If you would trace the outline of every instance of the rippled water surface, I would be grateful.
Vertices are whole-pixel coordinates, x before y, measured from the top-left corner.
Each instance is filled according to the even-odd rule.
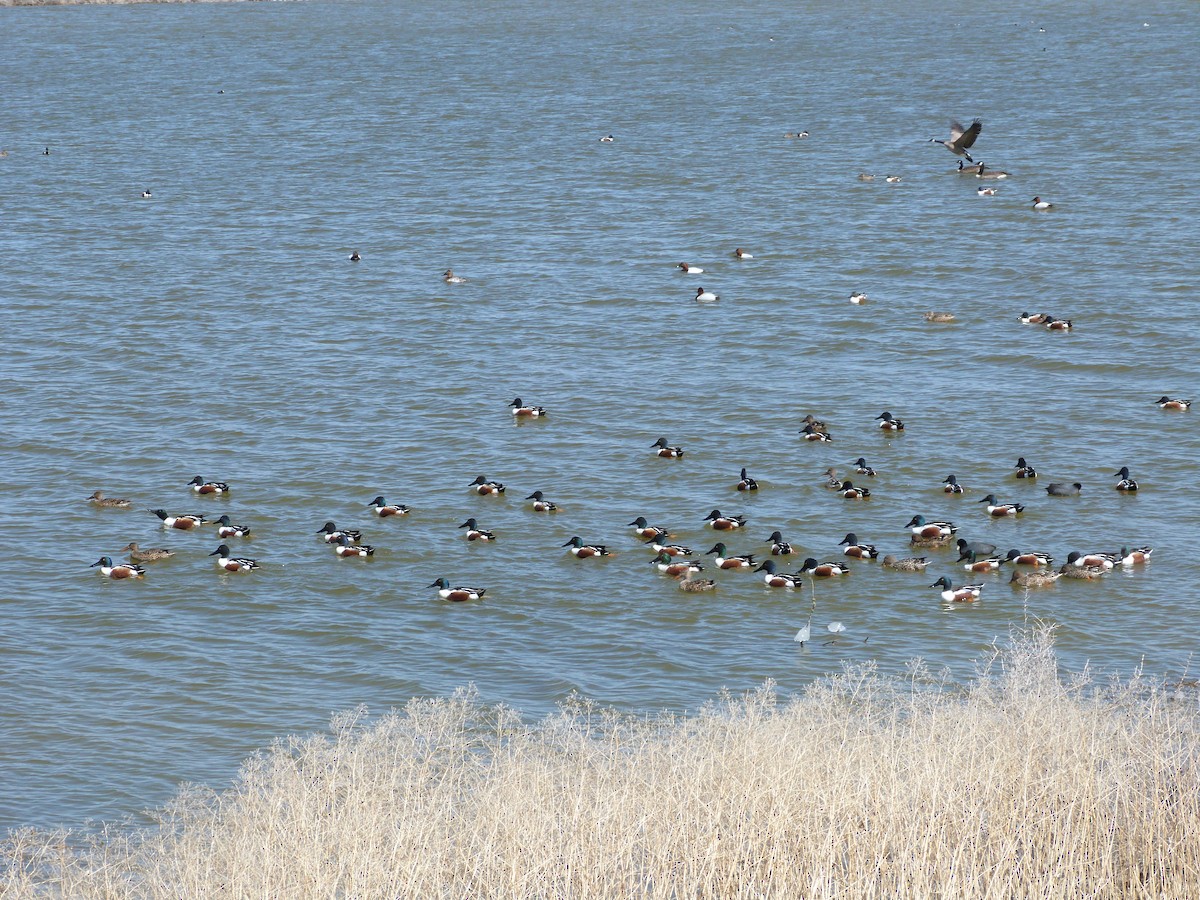
[[[1066,663],[1178,677],[1198,646],[1198,411],[1161,412],[1156,397],[1200,395],[1194,170],[1200,10],[1185,2],[975,10],[935,4],[629,4],[614,12],[580,2],[423,4],[362,1],[0,10],[0,77],[4,90],[0,307],[4,310],[0,529],[7,555],[0,611],[0,827],[121,817],[167,801],[180,780],[227,784],[241,760],[279,735],[321,729],[331,712],[365,703],[375,711],[474,682],[483,698],[541,716],[573,690],[627,710],[693,709],[717,693],[775,680],[788,692],[846,664],[873,659],[895,672],[916,656],[965,679],[983,649],[1028,615],[1056,621]],[[713,507],[749,518],[729,549],[762,555],[775,528],[812,557],[836,559],[846,531],[903,556],[910,516],[953,520],[968,539],[1053,553],[1153,544],[1151,565],[1023,596],[991,574],[978,604],[945,609],[929,582],[966,576],[950,551],[935,551],[923,577],[854,561],[851,577],[794,594],[766,589],[759,574],[720,571],[716,593],[688,596],[655,572],[626,522],[643,514],[702,555],[716,540],[702,520]],[[245,577],[217,573],[214,529],[165,533],[148,509],[230,516],[254,531],[234,548],[262,565]],[[977,115],[986,125],[972,155],[1013,174],[987,199],[931,138]],[[133,541],[177,550],[139,582],[108,582],[87,566]],[[869,502],[848,502],[821,488],[827,465],[848,472],[859,455],[879,469]],[[326,520],[365,530],[374,560],[341,560],[312,533]],[[481,603],[444,604],[427,585],[437,577],[488,588]],[[989,520],[978,500],[989,492],[1029,507],[1017,520]],[[561,547],[573,534],[615,550],[613,559],[576,561]],[[801,443],[798,420],[810,412],[830,423],[833,445]],[[549,418],[515,427],[505,404],[516,396],[549,408]],[[195,498],[185,486],[196,473],[234,485],[228,499]],[[1068,335],[1016,322],[1026,309],[1073,319]],[[408,518],[376,520],[365,505],[378,494],[413,507]],[[457,526],[471,515],[500,537],[494,545],[468,544]],[[467,486],[480,473],[510,485],[503,499],[475,497]],[[83,500],[96,489],[133,500],[133,510],[96,509]],[[1138,495],[1118,495],[1112,473],[1125,464],[1142,484]],[[873,421],[886,408],[907,422],[905,434],[888,438]],[[648,448],[661,435],[687,450],[680,461],[657,459]],[[1083,482],[1079,498],[1047,498],[1048,481]],[[523,498],[539,488],[562,510],[536,515]],[[763,484],[753,496],[733,490],[743,465]],[[1012,478],[1018,455],[1039,467],[1038,482]],[[953,472],[970,492],[947,498],[939,486]],[[791,638],[811,617],[817,639],[801,647]],[[925,324],[928,309],[953,311],[954,325]],[[721,295],[713,305],[692,302],[698,284]],[[1049,214],[1029,209],[1034,194],[1057,204]],[[443,285],[448,266],[470,281]]]

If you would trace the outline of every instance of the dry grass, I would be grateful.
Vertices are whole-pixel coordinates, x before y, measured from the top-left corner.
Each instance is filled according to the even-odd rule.
[[[646,721],[617,716],[579,701],[538,726],[526,726],[508,710],[482,707],[470,695],[412,704],[371,724],[358,714],[335,721],[331,735],[289,740],[246,765],[237,785],[220,795],[185,791],[152,831],[98,835],[86,850],[70,850],[70,835],[21,832],[8,836],[4,896],[235,898],[391,897],[568,898],[627,897],[983,898],[1188,897],[1200,895],[1200,722],[1195,701],[1139,679],[1100,687],[1083,677],[1066,682],[1058,673],[1050,635],[1044,630],[1016,638],[962,691],[937,684],[915,666],[908,680],[882,678],[867,667],[824,681],[793,702],[780,702],[769,686],[746,698],[724,700],[694,718]]]

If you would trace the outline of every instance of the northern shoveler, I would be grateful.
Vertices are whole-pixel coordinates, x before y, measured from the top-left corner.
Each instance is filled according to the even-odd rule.
[[[315,534],[322,535],[322,539],[327,543],[335,543],[339,541],[342,536],[350,537],[351,541],[356,543],[361,541],[362,535],[361,530],[343,529],[338,529],[333,521],[327,521]]]
[[[923,572],[926,568],[929,560],[925,557],[915,558],[917,557],[899,558],[890,554],[885,556],[882,562],[882,567],[899,571],[916,572]]]
[[[348,256],[349,261],[356,261],[356,262],[361,260],[361,256],[358,251],[354,251]]]
[[[438,579],[428,587],[438,587],[439,598],[456,602],[479,600],[486,593],[486,589],[482,589],[459,586],[450,587],[449,582],[444,577]]]
[[[379,495],[367,505],[378,516],[382,518],[384,517],[401,516],[405,515],[410,511],[410,507],[402,504],[387,504],[383,496]]]
[[[1038,588],[1051,586],[1060,578],[1064,576],[1062,572],[1022,572],[1014,571],[1009,583],[1024,588]]]
[[[206,482],[201,476],[197,475],[188,484],[192,489],[194,493],[202,495],[220,495],[228,492],[230,489],[228,484],[221,482]]]
[[[1073,320],[1053,317],[1045,323],[1046,327],[1050,330],[1063,331],[1069,331],[1073,329]]]
[[[828,477],[823,486],[829,490],[837,491],[843,489],[843,483],[839,478],[837,468],[829,467],[823,473]]]
[[[1011,549],[1007,554],[1004,561],[1021,565],[1030,565],[1036,567],[1051,566],[1054,561],[1053,557],[1044,553],[1032,551],[1022,551],[1015,549]]]
[[[613,135],[610,134],[599,138],[599,142],[604,143],[611,143],[615,141],[615,139]]]
[[[102,576],[115,580],[144,577],[145,571],[143,567],[129,563],[119,563],[114,565],[111,557],[103,556],[89,567],[99,567]]]
[[[799,570],[799,574],[817,577],[834,577],[850,574],[850,567],[836,562],[820,562],[811,557],[806,559],[803,565]]]
[[[233,557],[229,548],[226,544],[222,544],[208,556],[218,556],[217,564],[226,572],[248,572],[259,568],[257,562],[251,559]]]
[[[875,559],[878,555],[878,551],[874,545],[859,542],[855,533],[848,533],[844,539],[839,544],[846,545],[843,551],[844,555],[856,558],[865,559]]]
[[[127,499],[113,498],[106,498],[101,491],[95,491],[87,500],[96,506],[103,508],[120,508],[125,509],[132,507],[132,501]]]
[[[1019,457],[1014,467],[1015,471],[1015,477],[1022,479],[1033,479],[1037,477],[1037,471],[1030,465],[1028,465],[1024,457]]]
[[[443,281],[448,284],[459,284],[466,283],[467,279],[464,277],[457,275],[451,270],[447,269],[442,276]]]
[[[542,490],[537,490],[525,498],[527,500],[533,500],[532,509],[538,512],[556,512],[558,508],[556,504],[544,498]]]
[[[857,291],[851,294],[849,298],[851,304],[856,305],[864,305],[869,299],[866,293]]]
[[[1080,492],[1082,487],[1081,483],[1076,482],[1071,484],[1061,483],[1052,483],[1046,486],[1047,493],[1051,496],[1077,496]]]
[[[250,532],[249,527],[245,526],[232,524],[229,515],[223,515],[213,522],[217,527],[217,533],[219,538],[243,537],[248,536]]]
[[[585,558],[609,556],[612,555],[604,545],[585,545],[578,536],[574,536],[561,546],[565,547],[569,547],[569,553],[578,558]]]
[[[1054,204],[1042,200],[1039,196],[1035,196],[1032,201],[1032,208],[1037,211],[1045,211],[1054,208]]]
[[[736,248],[734,252],[735,257],[739,259],[754,259],[753,255],[747,252],[741,248]]]
[[[840,491],[841,496],[847,499],[868,499],[871,495],[870,489],[855,487],[850,480],[846,480],[842,485]]]
[[[818,442],[833,442],[832,438],[826,431],[817,431],[814,426],[810,424],[799,431],[804,440]]]
[[[904,430],[904,425],[902,421],[893,417],[890,412],[885,411],[875,418],[879,423],[879,428],[888,431],[896,432]]]
[[[775,530],[766,541],[772,544],[770,554],[780,556],[787,556],[796,553],[795,548],[789,543],[783,540],[783,537],[780,531]]]
[[[994,494],[989,494],[978,502],[987,504],[986,510],[989,515],[995,517],[1014,516],[1022,512],[1025,508],[1022,504],[1016,503],[1004,504],[1000,504]]]
[[[1119,560],[1114,554],[1092,552],[1094,553],[1082,553],[1078,551],[1071,551],[1066,560],[1066,565],[1070,567],[1082,568],[1097,567],[1109,570],[1113,569]]]
[[[705,270],[698,266],[691,265],[685,262],[682,262],[676,265],[684,274],[702,274]]]
[[[940,595],[943,602],[952,603],[974,602],[978,599],[983,588],[981,584],[964,585],[954,589],[949,578],[944,576],[929,586],[942,588]]]
[[[192,515],[170,516],[162,509],[149,510],[161,519],[164,528],[172,528],[180,530],[191,530],[197,528],[205,522],[205,517],[201,515]]]
[[[722,570],[753,567],[754,563],[754,554],[734,555],[729,555],[726,546],[723,542],[719,542],[705,554],[715,554],[715,561],[718,568]]]
[[[997,552],[997,546],[993,544],[984,542],[969,542],[964,539],[960,538],[956,541],[956,546],[960,552],[960,560],[965,559],[969,553],[975,553],[982,556],[986,556],[991,555]]]
[[[466,533],[466,540],[471,541],[490,542],[495,540],[495,536],[492,532],[479,528],[475,517],[470,517],[457,528],[464,529],[468,529]]]
[[[1119,555],[1119,560],[1122,566],[1131,566],[1145,563],[1149,561],[1154,548],[1145,546],[1131,550],[1123,547]]]
[[[801,576],[777,572],[774,560],[766,560],[753,571],[765,571],[764,582],[768,587],[789,589],[788,590],[801,588],[803,583]]]
[[[335,554],[340,558],[353,557],[358,557],[365,558],[373,556],[375,552],[375,548],[368,545],[354,543],[348,535],[344,534],[334,543]]]
[[[828,427],[826,423],[816,418],[810,413],[801,420],[801,424],[811,426],[813,430],[822,433],[828,433]]]
[[[483,496],[504,494],[505,489],[504,484],[496,481],[489,481],[485,476],[481,475],[468,485],[478,494]]]
[[[929,549],[940,549],[949,545],[953,535],[939,535],[924,537],[914,534],[910,536],[910,546],[914,548]]]
[[[758,482],[747,474],[747,470],[743,467],[740,473],[740,479],[735,488],[740,492],[753,491],[757,491],[759,487]]]
[[[703,570],[703,566],[698,561],[687,559],[677,560],[668,553],[661,552],[649,563],[655,566],[659,572],[666,574],[672,577],[688,577]]]
[[[1189,409],[1192,404],[1192,400],[1187,400],[1176,398],[1172,399],[1164,395],[1154,402],[1162,409],[1185,411]]]
[[[720,299],[718,295],[710,291],[706,291],[703,287],[698,287],[696,291],[695,300],[698,302],[714,302]]]
[[[889,175],[885,177],[885,182],[890,184],[899,183],[902,181],[902,177],[894,175]]]
[[[979,187],[977,190],[977,195],[982,196],[994,196],[997,194],[997,190],[995,188],[987,187]]]
[[[1121,479],[1116,486],[1116,490],[1124,492],[1136,492],[1139,488],[1138,484],[1130,475],[1128,467],[1124,466],[1112,477],[1117,477]]]
[[[652,539],[670,536],[668,529],[662,526],[650,525],[644,516],[639,516],[633,521],[627,524],[634,528],[637,535],[643,538]]]
[[[961,494],[964,492],[964,488],[958,484],[955,474],[950,474],[944,481],[944,492],[951,494]]]
[[[691,549],[681,545],[668,543],[667,535],[663,534],[649,539],[644,543],[657,553],[666,553],[671,556],[690,556],[693,552]]]
[[[1064,577],[1075,579],[1088,580],[1096,580],[1101,578],[1109,571],[1106,567],[1097,565],[1093,566],[1080,565],[1076,565],[1069,563],[1065,563],[1059,570],[1058,574]]]
[[[911,529],[913,535],[920,538],[927,538],[948,537],[956,532],[957,528],[953,523],[945,522],[929,522],[921,515],[916,515],[904,526]]]
[[[722,515],[718,509],[714,509],[704,520],[711,529],[720,531],[737,529],[743,527],[746,523],[744,516],[730,516]]]
[[[673,447],[669,446],[665,437],[659,437],[655,443],[651,445],[651,449],[655,451],[655,455],[662,458],[680,458],[684,455],[684,451],[680,446]]]
[[[174,555],[175,551],[164,548],[140,548],[137,542],[131,542],[120,552],[127,552],[131,560],[135,562],[150,562],[168,558]]]
[[[523,404],[521,398],[517,396],[509,405],[512,415],[519,417],[537,418],[546,416],[547,412],[543,407]]]
[[[995,556],[983,558],[974,553],[970,553],[967,558],[968,560],[964,566],[967,571],[978,572],[987,572],[997,570],[1003,562],[1000,558]]]
[[[874,468],[868,465],[863,457],[859,457],[855,462],[856,468],[855,473],[869,477],[876,477],[878,473]]]
[[[1031,314],[1026,311],[1022,313],[1018,316],[1018,320],[1023,324],[1046,324],[1052,317],[1048,314],[1041,313]]]
[[[956,321],[956,316],[952,313],[941,311],[927,311],[923,316],[924,321],[934,323],[950,323]]]
[[[716,589],[716,582],[711,579],[699,579],[690,578],[680,580],[678,584],[679,590],[691,593],[696,593],[714,590]]]
[[[140,195],[142,199],[148,199],[152,198],[152,192],[149,190],[143,190]]]

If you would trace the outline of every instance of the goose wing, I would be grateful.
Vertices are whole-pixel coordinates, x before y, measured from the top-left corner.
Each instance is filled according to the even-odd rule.
[[[982,129],[982,123],[980,119],[975,119],[969,128],[964,129],[960,123],[954,122],[951,126],[951,142],[959,149],[965,150],[970,148],[975,142]]]

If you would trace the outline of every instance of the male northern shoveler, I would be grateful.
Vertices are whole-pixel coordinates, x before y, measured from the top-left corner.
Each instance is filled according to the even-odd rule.
[[[172,528],[180,530],[191,530],[197,528],[205,522],[205,517],[201,515],[192,515],[170,516],[162,509],[149,510],[161,519],[164,528]]]
[[[1037,473],[1033,467],[1028,465],[1024,457],[1019,457],[1015,465],[1015,477],[1022,479],[1032,479],[1037,477]]]
[[[542,490],[537,490],[525,498],[527,500],[533,500],[532,509],[538,512],[556,512],[558,508],[556,504],[544,498]]]
[[[878,552],[874,545],[859,542],[855,533],[848,533],[844,539],[839,544],[846,545],[843,551],[844,555],[856,558],[865,559],[874,559],[878,557]]]
[[[967,556],[967,561],[964,567],[967,571],[978,572],[987,572],[997,570],[1003,562],[1000,558],[995,556],[982,558],[976,553],[969,553]]]
[[[402,504],[387,504],[383,496],[379,495],[368,505],[375,514],[380,517],[402,516],[407,514],[411,508]]]
[[[1136,492],[1139,488],[1138,484],[1131,476],[1127,466],[1123,466],[1113,477],[1117,477],[1121,479],[1116,486],[1116,490],[1124,492]]]
[[[987,187],[979,187],[977,190],[977,195],[982,196],[994,196],[997,194],[997,190],[995,188]]]
[[[1113,554],[1095,552],[1089,553],[1081,553],[1077,551],[1071,551],[1068,555],[1066,562],[1067,567],[1084,568],[1098,567],[1107,570],[1112,570],[1120,559]]]
[[[940,594],[943,601],[950,603],[974,602],[978,599],[983,588],[982,584],[964,585],[954,589],[949,578],[944,576],[930,586],[943,588]]]
[[[250,531],[249,527],[245,526],[232,524],[229,515],[223,515],[213,522],[217,527],[218,537],[222,538],[241,537],[249,536]]]
[[[1048,329],[1052,330],[1065,332],[1073,330],[1073,320],[1051,317],[1045,324]]]
[[[535,418],[544,417],[548,414],[543,407],[523,404],[521,398],[517,396],[509,405],[512,415],[519,417],[524,417]]]
[[[661,552],[649,563],[655,566],[659,572],[666,574],[672,577],[688,577],[703,570],[703,566],[697,561],[688,559],[677,560],[665,552]]]
[[[599,138],[599,142],[604,143],[613,143],[615,140],[614,135],[610,134]]]
[[[1052,483],[1046,486],[1047,493],[1051,496],[1078,496],[1082,487],[1081,483],[1076,482],[1071,484],[1061,483]]]
[[[202,495],[222,495],[230,491],[229,485],[223,482],[206,482],[201,476],[197,475],[188,484],[192,489],[194,493]]]
[[[851,304],[856,305],[861,305],[866,304],[869,298],[865,292],[857,291],[851,294],[849,298]]]
[[[743,527],[746,523],[745,517],[741,516],[730,516],[722,515],[718,509],[713,509],[711,513],[705,517],[704,521],[714,530],[733,530]]]
[[[736,486],[736,490],[741,492],[752,491],[757,491],[759,487],[758,482],[747,474],[747,470],[743,467],[740,473],[740,479]]]
[[[875,418],[879,423],[879,428],[888,431],[896,432],[904,430],[904,425],[902,421],[893,417],[890,412],[885,411]]]
[[[1030,565],[1036,567],[1051,566],[1054,561],[1053,557],[1044,553],[1032,551],[1022,551],[1015,549],[1010,549],[1007,554],[1004,561],[1021,565]]]
[[[899,571],[918,572],[923,572],[926,568],[929,560],[925,557],[915,558],[917,557],[899,558],[889,554],[885,556],[882,562],[882,567]]]
[[[1022,512],[1025,507],[1021,504],[1017,503],[1005,504],[1000,504],[994,494],[990,494],[978,502],[987,504],[986,510],[989,515],[995,517],[1014,516]]]
[[[490,542],[495,540],[495,536],[492,532],[479,528],[475,517],[470,517],[457,528],[464,529],[468,529],[466,533],[466,539],[469,541]]]
[[[132,507],[132,501],[127,499],[111,498],[106,498],[101,491],[95,491],[87,500],[96,506],[103,508],[120,508],[125,509]]]
[[[1119,555],[1119,560],[1122,566],[1131,566],[1148,562],[1153,552],[1153,548],[1146,546],[1130,550],[1123,547]]]
[[[781,588],[790,590],[801,588],[803,583],[801,576],[781,573],[776,571],[776,563],[772,560],[766,560],[753,571],[765,571],[764,582],[768,587]]]
[[[718,568],[723,570],[728,569],[747,568],[754,566],[754,555],[748,554],[734,556],[729,554],[724,542],[719,542],[705,554],[715,554],[715,561]]]
[[[842,485],[840,490],[841,496],[847,499],[868,499],[871,495],[870,489],[855,487],[850,480],[846,480]]]
[[[809,424],[799,431],[805,441],[833,443],[833,438],[825,431],[817,431],[813,425]]]
[[[1185,411],[1189,409],[1192,404],[1192,400],[1186,400],[1177,398],[1173,399],[1164,395],[1154,402],[1162,409]]]
[[[504,494],[505,489],[504,484],[496,481],[489,481],[485,476],[480,475],[469,485],[478,494],[483,496]]]
[[[676,265],[684,274],[702,274],[705,270],[698,266],[691,265],[685,262],[682,262]]]
[[[843,486],[843,482],[839,479],[837,469],[829,466],[824,473],[828,478],[823,485],[826,489],[836,491],[841,490]]]
[[[585,545],[578,536],[574,536],[561,546],[565,547],[569,547],[569,553],[578,558],[585,558],[609,556],[612,555],[604,545]]]
[[[479,600],[486,593],[486,589],[482,589],[458,586],[450,587],[449,582],[444,577],[438,579],[428,587],[437,587],[440,598],[456,602]]]
[[[361,541],[362,537],[361,531],[349,529],[338,529],[333,521],[328,521],[315,533],[323,536],[322,539],[327,543],[335,543],[339,541],[342,536],[349,537],[351,541],[356,543]]]
[[[819,577],[834,577],[850,574],[850,567],[836,562],[819,562],[814,557],[806,559],[798,574]]]
[[[134,564],[120,563],[114,565],[111,557],[103,556],[89,567],[99,567],[101,575],[115,580],[144,577],[145,571],[143,567]]]
[[[711,579],[701,579],[687,578],[679,581],[678,586],[679,590],[691,593],[696,593],[714,590],[716,589],[716,582]]]
[[[964,492],[964,488],[958,484],[955,474],[950,474],[944,481],[944,492],[951,494],[961,494]]]
[[[1018,316],[1019,321],[1024,324],[1044,324],[1052,318],[1049,314],[1040,313],[1032,314],[1026,311]]]
[[[131,542],[120,552],[127,552],[131,560],[135,562],[150,562],[168,558],[174,555],[175,551],[164,548],[140,548],[137,542]]]
[[[975,553],[982,556],[992,555],[998,551],[996,545],[984,542],[969,542],[964,539],[960,538],[956,542],[956,546],[960,553],[960,560],[967,558],[970,553]]]
[[[259,568],[257,562],[251,559],[233,557],[229,548],[226,544],[222,544],[208,556],[217,556],[219,567],[228,572],[248,572]]]
[[[365,558],[373,556],[375,552],[375,548],[371,546],[363,544],[357,544],[346,534],[342,534],[340,538],[334,543],[335,554],[340,558],[353,557],[360,557]]]
[[[669,543],[668,536],[665,534],[650,538],[644,543],[657,553],[666,553],[671,556],[675,557],[680,556],[690,556],[693,552],[691,549],[681,545]]]
[[[637,535],[643,538],[652,539],[670,536],[667,528],[660,526],[650,525],[644,516],[639,516],[628,525],[634,527]]]
[[[356,262],[361,260],[361,256],[358,251],[354,251],[348,256],[349,261],[356,261]]]
[[[442,276],[443,281],[448,284],[459,284],[466,283],[467,279],[466,278],[455,274],[451,269],[447,269]]]
[[[810,413],[801,420],[801,424],[811,426],[814,431],[824,433],[828,433],[828,427],[825,422],[817,419]]]
[[[1009,583],[1021,588],[1038,588],[1051,586],[1060,578],[1064,576],[1062,572],[1022,572],[1014,571]]]
[[[710,291],[705,290],[703,287],[698,287],[696,291],[695,300],[698,302],[714,302],[720,299],[718,295]]]
[[[859,457],[855,462],[856,468],[855,473],[869,477],[876,477],[878,473],[874,468],[868,465],[863,457]]]
[[[783,540],[783,537],[780,531],[776,530],[765,540],[771,544],[771,555],[786,556],[796,553],[795,548],[789,543]]]
[[[684,450],[680,447],[675,447],[669,446],[665,437],[659,437],[655,443],[651,445],[651,449],[655,451],[655,455],[662,458],[669,458],[673,459],[680,458],[684,455]]]
[[[904,526],[911,529],[913,535],[920,538],[929,538],[948,537],[957,531],[956,525],[949,522],[929,522],[921,515],[916,515]]]

